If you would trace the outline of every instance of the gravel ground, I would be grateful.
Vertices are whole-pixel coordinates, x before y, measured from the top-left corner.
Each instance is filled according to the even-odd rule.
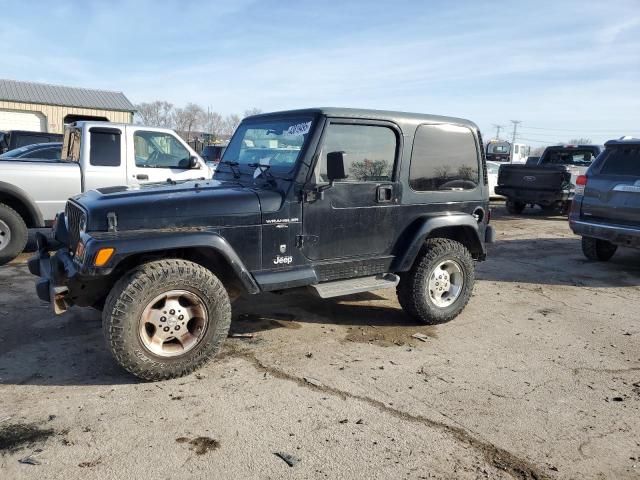
[[[448,324],[430,327],[415,324],[402,313],[392,290],[321,301],[305,294],[265,295],[236,303],[232,332],[252,334],[253,338],[229,338],[220,356],[199,372],[183,379],[146,384],[121,371],[104,348],[98,311],[75,309],[58,318],[37,298],[23,258],[0,269],[0,477],[49,479],[136,478],[415,478],[640,478],[640,253],[621,250],[610,263],[593,264],[582,257],[578,238],[571,234],[565,219],[528,210],[523,217],[508,217],[500,205],[493,212],[499,240],[490,248],[488,261],[479,265],[475,294],[463,314]],[[425,342],[410,336],[419,331],[428,337]]]

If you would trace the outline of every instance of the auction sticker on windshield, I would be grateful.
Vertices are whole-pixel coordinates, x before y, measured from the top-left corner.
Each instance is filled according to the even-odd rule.
[[[298,136],[306,134],[310,131],[312,121],[305,122],[296,124],[290,126],[287,130],[283,131],[283,136]]]

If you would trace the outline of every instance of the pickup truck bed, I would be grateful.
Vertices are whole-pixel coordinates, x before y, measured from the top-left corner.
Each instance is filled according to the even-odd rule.
[[[520,213],[528,203],[538,205],[544,208],[554,208],[570,200],[571,192],[571,173],[562,165],[527,165],[505,164],[500,167],[498,178],[498,185],[495,189],[495,193],[507,197],[507,206],[512,213]]]

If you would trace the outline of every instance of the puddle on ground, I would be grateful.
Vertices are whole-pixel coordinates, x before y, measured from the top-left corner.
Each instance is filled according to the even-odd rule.
[[[383,326],[367,325],[365,326],[355,326],[347,328],[347,334],[343,340],[350,342],[363,343],[386,347],[395,346],[406,346],[415,347],[428,342],[432,339],[437,338],[437,331],[436,327],[427,325],[411,326]],[[424,341],[411,336],[417,333],[428,336]]]
[[[10,424],[0,428],[0,452],[13,452],[34,444],[43,442],[51,436],[55,434],[54,430],[50,429],[42,429],[32,424]]]
[[[218,449],[220,446],[220,442],[216,440],[209,437],[197,437],[193,439],[190,439],[186,437],[180,437],[176,438],[176,443],[188,443],[190,446],[190,450],[194,451],[198,455],[202,455],[210,451]]]

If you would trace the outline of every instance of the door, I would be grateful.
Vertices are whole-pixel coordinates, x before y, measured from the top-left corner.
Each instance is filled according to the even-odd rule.
[[[153,182],[163,182],[168,179],[177,180],[186,180],[192,178],[207,177],[207,172],[202,168],[197,170],[190,168],[190,158],[192,154],[176,136],[168,132],[140,129],[127,129],[132,133],[130,137],[131,143],[128,149],[128,183],[135,184]]]
[[[81,140],[83,177],[83,191],[105,187],[126,185],[126,172],[123,163],[125,145],[121,129],[116,127],[90,127]],[[75,136],[80,134],[76,128],[69,133]]]
[[[302,251],[307,258],[316,261],[362,256],[381,256],[389,252],[394,235],[392,224],[393,213],[397,200],[397,186],[394,181],[399,133],[393,125],[380,123],[360,123],[342,120],[329,120],[324,133],[314,171],[313,185],[327,185],[327,156],[332,153],[342,152],[346,177],[320,193],[306,194],[303,207],[303,224]]]
[[[5,110],[0,110],[0,130],[22,130],[40,132],[46,132],[47,128],[45,116],[38,112],[15,111]]]

